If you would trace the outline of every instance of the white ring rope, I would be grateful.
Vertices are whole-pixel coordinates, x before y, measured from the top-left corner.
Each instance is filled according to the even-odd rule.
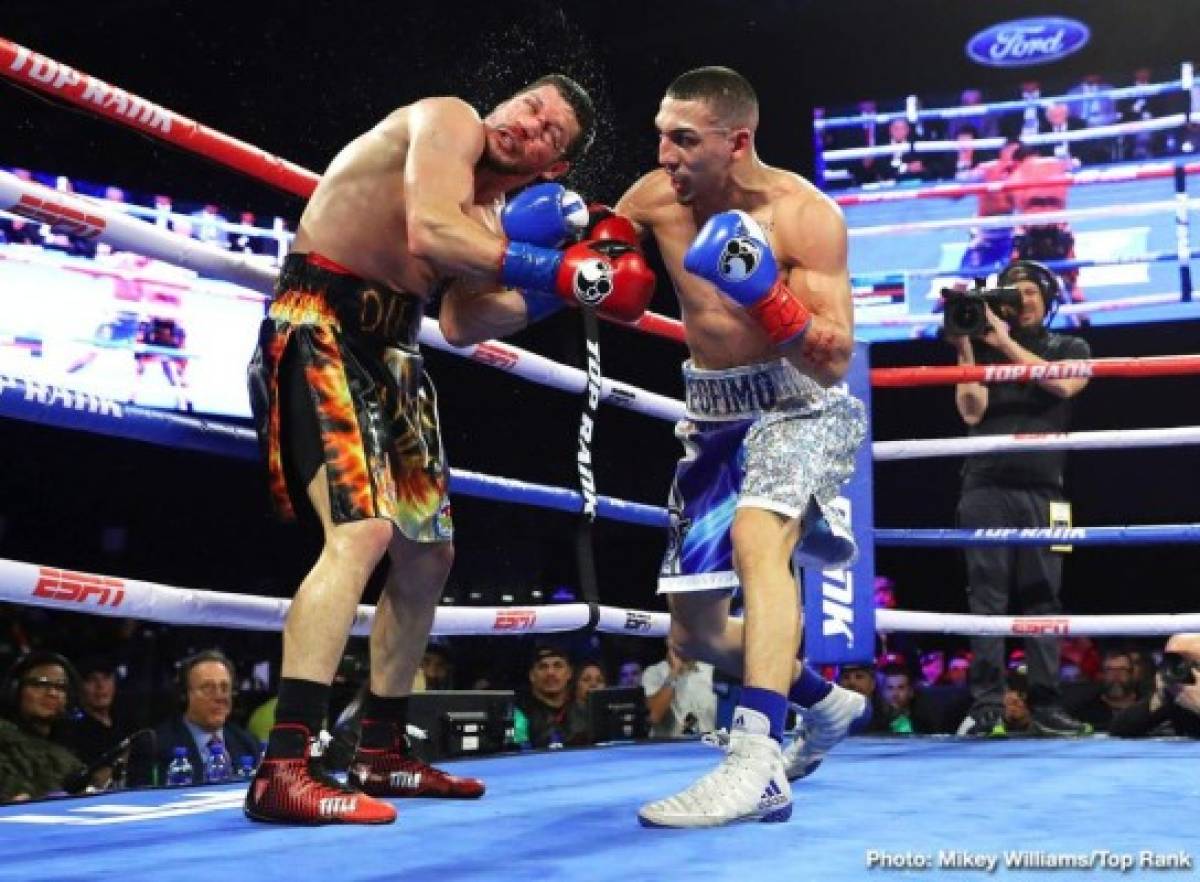
[[[1012,636],[1016,637],[1081,635],[1096,636],[1140,636],[1167,635],[1200,630],[1200,613],[1132,615],[985,616],[981,615],[878,609],[876,613],[877,630],[888,632],[982,636]]]
[[[71,612],[137,619],[175,625],[282,631],[290,600],[180,588],[137,580],[111,577],[0,559],[0,601]],[[1200,614],[1085,616],[985,616],[876,609],[876,624],[880,631],[968,635],[1028,636],[1045,635],[1161,635],[1200,630]],[[438,636],[483,636],[565,632],[587,628],[591,610],[585,603],[530,607],[438,607],[431,634]],[[648,637],[665,637],[669,624],[668,613],[633,610],[600,605],[597,631]],[[375,607],[359,605],[351,633],[360,636],[369,634]]]
[[[257,630],[282,631],[291,600],[175,587],[138,580],[104,576],[10,560],[0,559],[0,601],[72,612],[115,617],[128,617],[167,624]],[[538,633],[552,633],[586,629],[592,612],[585,602],[537,607],[468,607],[438,606],[431,634],[436,636]],[[669,624],[669,614],[599,606],[598,631],[650,637],[665,637]],[[369,635],[376,607],[359,604],[351,632],[356,636]]]
[[[1012,452],[1034,452],[1080,450],[1105,450],[1192,445],[1200,443],[1200,426],[1143,429],[1139,430],[1110,430],[1030,435],[992,435],[963,438],[915,439],[873,442],[873,454],[875,461],[887,461]]]
[[[848,235],[852,238],[862,238],[891,235],[897,233],[947,230],[969,228],[1004,228],[1022,225],[1037,226],[1098,218],[1133,216],[1162,212],[1174,213],[1182,208],[1195,209],[1200,206],[1200,199],[1173,199],[1149,202],[1078,209],[1017,214],[978,216],[850,228]]]

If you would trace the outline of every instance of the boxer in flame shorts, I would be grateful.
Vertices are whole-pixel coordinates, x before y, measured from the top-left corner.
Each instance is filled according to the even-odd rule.
[[[416,341],[423,310],[420,298],[367,283],[318,254],[292,254],[287,257],[250,372],[257,433],[268,465],[271,495],[277,512],[286,520],[311,507],[304,491],[322,464],[327,466],[332,518],[335,523],[378,517],[392,521],[406,538],[423,543],[452,539],[447,470],[441,442],[434,389],[424,372]]]
[[[659,579],[659,593],[735,588],[739,581],[733,565],[730,531],[736,509],[746,505],[777,512],[787,518],[803,517],[804,531],[793,558],[798,565],[815,564],[825,568],[842,568],[853,562],[857,551],[852,533],[834,503],[840,488],[853,474],[855,453],[865,434],[864,405],[838,387],[825,389],[783,359],[771,362],[717,371],[702,370],[685,363],[686,419],[677,424],[676,435],[685,447],[671,490],[669,542]]]

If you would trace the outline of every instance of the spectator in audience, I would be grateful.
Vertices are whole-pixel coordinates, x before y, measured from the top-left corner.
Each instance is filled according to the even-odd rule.
[[[1087,100],[1072,102],[1073,106],[1071,115],[1081,121],[1084,126],[1091,128],[1109,125],[1117,121],[1118,117],[1115,101],[1107,93],[1111,92],[1113,87],[1104,81],[1100,74],[1090,73],[1084,76],[1080,83],[1070,89],[1067,94],[1071,96],[1087,96]]]
[[[1011,670],[1006,679],[1006,687],[1003,698],[1003,712],[999,728],[995,729],[992,734],[1032,734],[1033,719],[1028,702],[1028,679],[1025,673]]]
[[[1042,145],[1041,152],[1044,156],[1053,157],[1065,163],[1068,168],[1073,168],[1085,162],[1092,163],[1111,161],[1111,157],[1106,157],[1103,141],[1070,140],[1065,137],[1061,140],[1052,140]],[[1045,107],[1040,131],[1044,133],[1063,135],[1085,128],[1085,124],[1080,120],[1070,115],[1068,105],[1062,102],[1052,102]]]
[[[573,667],[570,659],[561,648],[549,644],[541,644],[536,649],[528,672],[529,692],[517,701],[517,709],[522,714],[518,728],[524,727],[526,738],[517,740],[536,748],[561,746],[579,738],[578,719],[572,716],[572,687]]]
[[[596,660],[587,660],[580,664],[575,672],[573,706],[570,711],[572,719],[569,728],[571,734],[569,744],[583,744],[590,743],[588,736],[588,695],[595,690],[608,688],[607,675],[601,662]]]
[[[642,685],[642,678],[644,670],[642,663],[634,659],[628,659],[619,665],[618,670],[617,685],[621,687],[630,687]]]
[[[983,103],[983,94],[978,88],[967,88],[962,91],[960,97],[960,106],[967,107],[981,107],[978,112],[956,118],[950,121],[947,134],[950,139],[958,139],[962,131],[967,130],[971,132],[973,138],[983,137],[988,138],[997,136],[999,131],[998,120],[982,107]]]
[[[876,641],[876,654],[880,656],[895,652],[907,659],[914,659],[918,657],[919,651],[911,635],[896,632],[878,631]],[[894,580],[885,575],[876,575],[872,591],[875,609],[895,609],[897,605]]]
[[[1174,635],[1167,641],[1162,665],[1156,677],[1154,690],[1148,697],[1129,707],[1114,714],[1110,724],[1110,734],[1121,737],[1135,737],[1157,735],[1173,735],[1200,738],[1200,633]]]
[[[93,655],[83,659],[77,669],[79,680],[79,717],[71,722],[64,735],[64,743],[80,760],[89,765],[114,747],[135,729],[116,708],[117,676],[117,664],[106,656]],[[103,780],[107,776],[102,772],[98,777]]]
[[[1022,136],[1034,134],[1040,131],[1042,127],[1041,100],[1041,86],[1039,81],[1032,79],[1021,81],[1019,88],[1020,96],[1026,103],[1022,111],[1012,134]]]
[[[1100,685],[1073,710],[1076,716],[1090,724],[1098,731],[1108,731],[1114,715],[1137,704],[1138,699],[1133,660],[1126,648],[1114,648],[1106,651],[1103,656]]]
[[[1135,96],[1119,100],[1115,106],[1121,123],[1145,122],[1160,116],[1167,115],[1170,111],[1159,96]],[[1161,138],[1157,133],[1147,131],[1124,136],[1118,143],[1121,159],[1136,160],[1147,160],[1158,154],[1161,147]],[[1140,67],[1133,73],[1133,86],[1145,86],[1151,84],[1152,72],[1149,67]]]
[[[876,124],[877,104],[872,100],[862,100],[857,105],[858,114],[864,118],[862,125],[836,130],[834,137],[839,141],[838,147],[876,147],[880,140]],[[883,178],[880,169],[882,157],[872,156],[859,160],[854,167],[854,178],[859,185],[876,182]]]
[[[56,653],[37,650],[20,657],[8,671],[0,685],[0,799],[0,803],[38,798],[63,790],[64,779],[81,768],[80,760],[58,742],[77,689],[78,679],[69,661]]]
[[[890,716],[889,731],[896,734],[911,734],[916,731],[913,721],[913,708],[914,692],[911,675],[904,665],[890,662],[881,668],[882,687],[882,698],[888,707]]]
[[[1133,666],[1133,673],[1136,691],[1139,700],[1147,697],[1155,690],[1157,667],[1153,654],[1143,648],[1133,647],[1128,650]]]
[[[890,732],[894,715],[894,711],[883,699],[879,693],[876,675],[876,667],[874,663],[849,663],[838,666],[837,684],[844,688],[861,694],[867,698],[871,707],[869,720],[865,718],[851,727],[851,734]]]
[[[223,249],[229,249],[231,242],[229,233],[226,228],[227,220],[221,213],[219,206],[209,203],[190,215],[192,223],[191,236],[202,242],[212,244]]]
[[[174,230],[178,232],[173,223],[171,215],[173,210],[173,205],[171,197],[163,194],[156,194],[153,198],[153,206],[155,213],[155,217],[154,224],[161,228]]]
[[[948,685],[959,687],[964,687],[968,685],[971,662],[971,653],[963,651],[958,651],[953,654],[948,663],[944,682]]]
[[[682,656],[667,642],[667,658],[645,669],[642,679],[642,684],[646,697],[652,737],[674,737],[711,731],[715,725],[717,698],[713,690],[713,665]]]
[[[428,644],[420,662],[420,670],[424,674],[425,688],[429,690],[449,690],[454,688],[453,682],[454,676],[454,663],[449,647],[443,643],[433,642]]]
[[[926,168],[924,160],[913,149],[913,134],[911,124],[903,116],[891,120],[888,126],[888,138],[887,145],[893,149],[887,157],[877,160],[878,175],[881,179],[908,180],[919,180],[925,176]]]
[[[924,651],[920,657],[921,678],[923,683],[928,686],[942,685],[945,681],[945,653],[942,649]]]
[[[166,767],[171,762],[176,747],[185,747],[197,781],[202,780],[206,760],[218,746],[223,750],[234,769],[242,756],[250,756],[257,761],[260,742],[246,730],[230,720],[237,672],[233,663],[221,650],[209,649],[190,656],[179,664],[177,687],[182,708],[181,712],[156,727],[153,754],[135,743],[130,765],[130,783],[140,785],[162,783]]]

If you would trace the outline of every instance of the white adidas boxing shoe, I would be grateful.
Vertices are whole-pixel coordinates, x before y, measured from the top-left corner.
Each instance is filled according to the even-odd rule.
[[[811,707],[801,711],[799,724],[793,739],[782,752],[786,775],[789,781],[794,781],[811,775],[819,766],[828,752],[847,735],[855,724],[863,727],[870,721],[871,707],[865,696],[834,684],[830,693]]]

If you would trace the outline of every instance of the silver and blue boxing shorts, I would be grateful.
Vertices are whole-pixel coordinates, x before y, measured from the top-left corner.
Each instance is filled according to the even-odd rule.
[[[839,387],[825,389],[783,359],[770,362],[718,371],[701,370],[685,362],[686,419],[676,425],[676,434],[685,448],[671,487],[669,541],[659,579],[659,593],[737,588],[730,534],[736,508],[751,507],[776,512],[787,518],[803,518],[802,534],[795,558],[798,564],[840,568],[852,562],[858,549],[835,502],[840,488],[852,475],[856,450],[865,435],[864,405]]]

